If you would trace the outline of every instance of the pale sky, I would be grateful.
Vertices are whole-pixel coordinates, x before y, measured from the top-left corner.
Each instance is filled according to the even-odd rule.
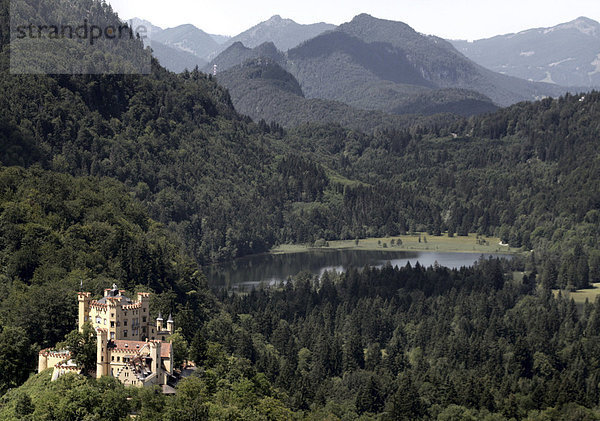
[[[299,1],[267,0],[218,0],[214,1],[182,0],[107,0],[122,19],[140,17],[164,28],[190,23],[209,33],[228,35],[235,35],[276,14],[304,24],[322,21],[337,24],[349,21],[354,16],[363,12],[381,18],[405,22],[421,33],[430,34],[452,39],[477,39],[514,32],[536,27],[549,27],[583,16],[600,21],[600,0],[366,0],[303,0]]]

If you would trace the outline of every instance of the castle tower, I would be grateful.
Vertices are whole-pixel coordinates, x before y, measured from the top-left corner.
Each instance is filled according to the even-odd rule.
[[[40,352],[38,356],[38,373],[39,373],[47,369],[48,367],[48,359],[46,355],[44,353]]]
[[[84,323],[89,320],[89,307],[91,299],[91,293],[87,292],[78,292],[78,303],[79,307],[78,312],[78,327],[80,332],[82,332]]]
[[[151,360],[152,358],[151,367],[152,373],[156,373],[158,379],[162,378],[161,377],[161,341],[157,340],[158,341],[151,341],[150,351]]]
[[[174,332],[174,322],[171,314],[170,313],[167,322],[167,331],[172,335]]]
[[[160,311],[156,320],[156,326],[157,332],[163,331],[164,326],[163,325],[163,319],[161,314]]]
[[[149,306],[149,296],[150,294],[146,292],[138,292],[137,297],[137,302],[141,303],[142,310],[143,309],[147,309]],[[143,311],[144,314],[147,311]]]
[[[109,364],[110,366],[108,347],[108,331],[103,329],[97,329],[97,353],[96,376],[98,378],[108,375],[109,371]]]

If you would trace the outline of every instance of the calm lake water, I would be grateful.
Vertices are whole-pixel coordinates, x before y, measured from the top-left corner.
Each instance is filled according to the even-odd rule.
[[[413,265],[417,262],[424,266],[432,266],[436,261],[439,265],[454,268],[473,265],[482,255],[481,253],[418,252],[398,251],[333,250],[314,250],[301,253],[281,254],[276,255],[266,254],[249,256],[224,264],[208,266],[203,268],[210,285],[215,288],[246,288],[261,283],[275,284],[288,279],[303,271],[307,271],[319,275],[326,271],[334,271],[342,272],[351,267],[360,268],[367,266],[381,267],[389,262],[394,266],[404,267],[409,261]],[[494,254],[484,254],[485,257],[510,257],[510,255]]]

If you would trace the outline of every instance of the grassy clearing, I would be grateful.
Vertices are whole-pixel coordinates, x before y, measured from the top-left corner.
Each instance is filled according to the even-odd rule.
[[[357,246],[355,240],[330,241],[328,249],[341,249],[391,251],[420,251],[443,252],[488,253],[514,253],[518,250],[506,246],[500,245],[500,239],[491,237],[478,237],[475,233],[463,238],[458,236],[452,237],[444,236],[436,237],[421,233],[417,234],[390,237],[376,238],[360,239]],[[316,249],[311,245],[281,245],[271,250],[271,253],[278,254],[297,253]],[[398,240],[402,240],[399,245]],[[392,239],[394,243],[392,246]]]
[[[593,283],[592,288],[579,290],[572,292],[565,290],[552,290],[556,297],[560,291],[562,295],[574,300],[577,307],[581,312],[587,299],[591,303],[595,303],[596,297],[600,295],[600,283]]]

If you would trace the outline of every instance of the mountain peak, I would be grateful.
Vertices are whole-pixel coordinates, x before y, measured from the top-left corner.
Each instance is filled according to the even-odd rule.
[[[545,32],[551,32],[555,30],[561,30],[574,29],[582,33],[587,35],[596,37],[600,37],[600,24],[596,21],[586,17],[582,16],[570,22],[565,23],[549,29]]]
[[[369,14],[365,13],[362,13],[357,15],[351,20],[376,20],[376,18]]]
[[[339,26],[338,30],[360,39],[366,42],[384,42],[389,43],[395,46],[401,46],[406,44],[406,42],[421,42],[423,37],[408,25],[402,22],[377,18],[365,13],[356,16],[350,21]]]
[[[286,19],[283,18],[279,15],[275,15],[263,23],[266,26],[273,26],[280,27],[289,25],[293,24],[297,24],[293,20],[285,18]]]
[[[579,17],[572,22],[575,22],[584,23],[595,26],[600,26],[600,23],[592,19],[588,18],[584,16],[581,16]]]
[[[349,22],[343,24],[338,28],[347,27],[345,28],[352,27],[358,28],[357,27],[363,28],[369,31],[375,30],[375,27],[396,28],[396,29],[405,30],[409,29],[411,32],[415,32],[409,25],[405,23],[400,21],[396,21],[385,19],[375,17],[366,13],[362,13],[357,15]]]
[[[268,19],[258,24],[230,39],[227,43],[230,44],[236,41],[242,41],[246,47],[253,48],[269,41],[273,42],[277,48],[282,51],[286,51],[291,48],[295,47],[301,43],[335,27],[334,25],[321,23],[306,25],[300,24],[291,19],[281,17],[280,15],[275,15]]]

